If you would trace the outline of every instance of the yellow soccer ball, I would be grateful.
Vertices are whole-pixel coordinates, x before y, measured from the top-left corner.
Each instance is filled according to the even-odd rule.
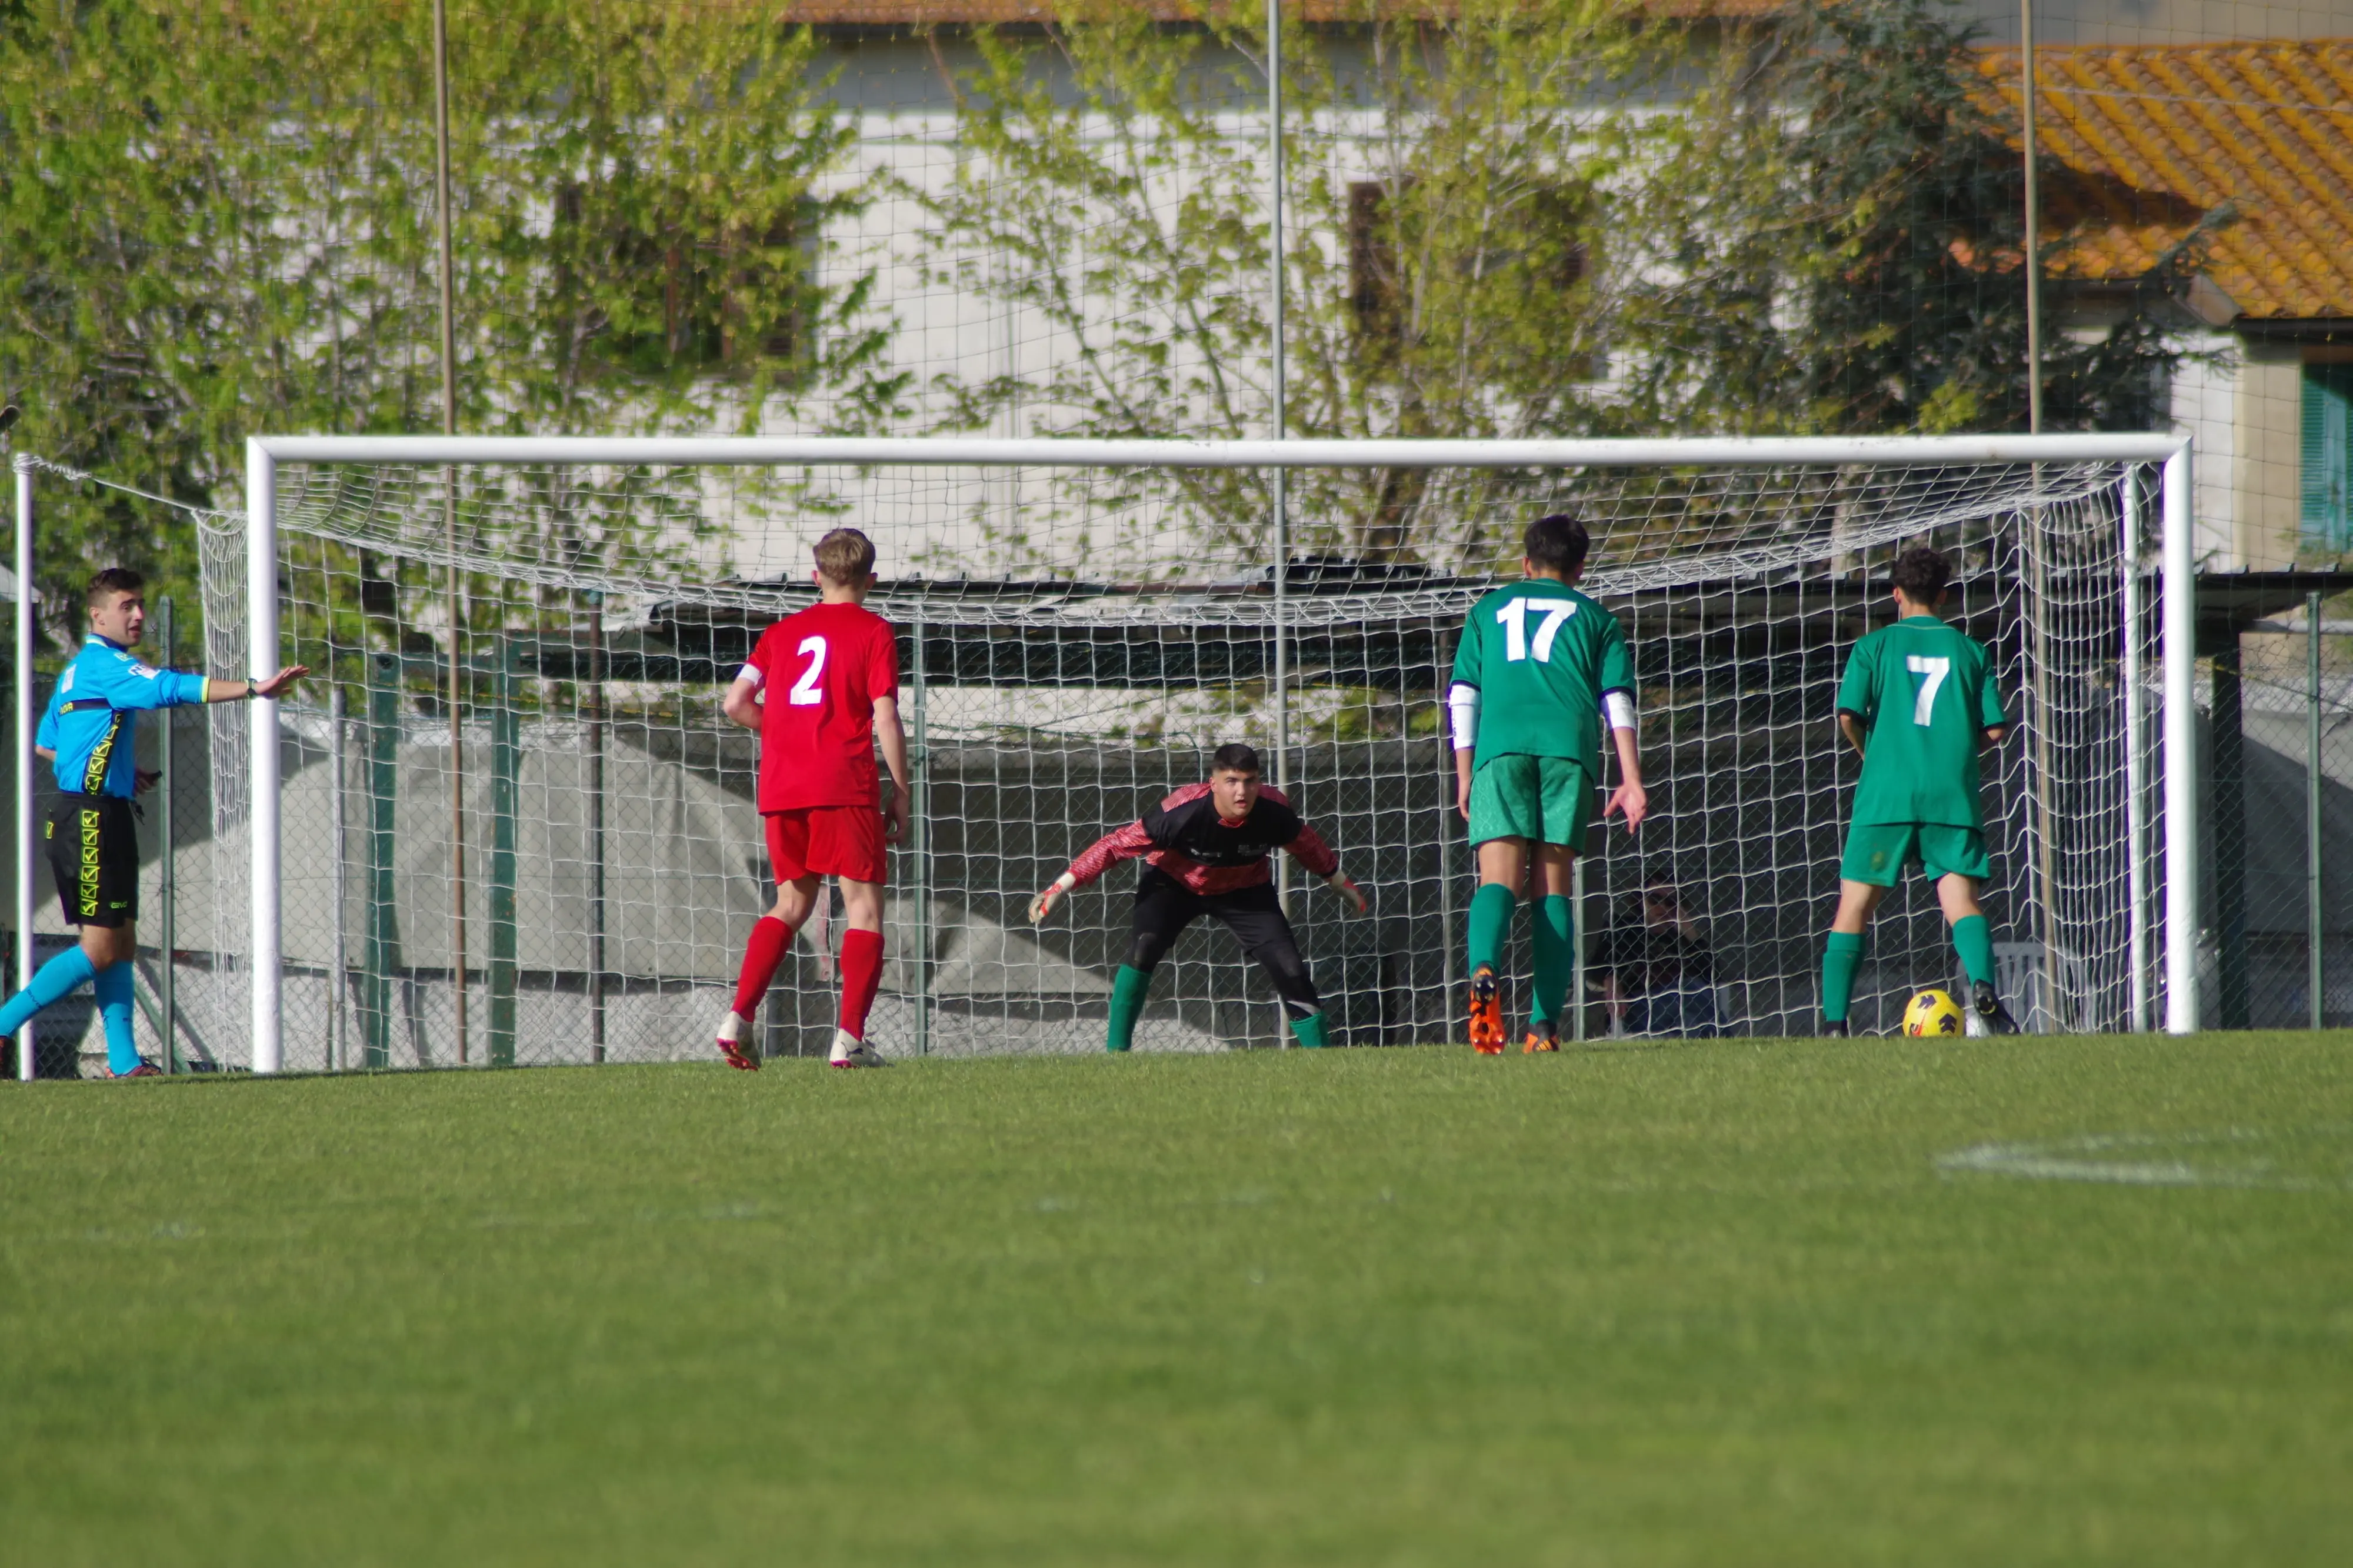
[[[1903,1016],[1903,1032],[1907,1036],[1958,1036],[1964,1034],[1965,1021],[1962,1010],[1950,994],[1939,988],[1919,992],[1908,1003]]]

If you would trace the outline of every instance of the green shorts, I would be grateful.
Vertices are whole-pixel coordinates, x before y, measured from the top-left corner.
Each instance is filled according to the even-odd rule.
[[[1593,808],[1593,790],[1588,770],[1570,759],[1513,754],[1493,758],[1474,773],[1470,799],[1469,837],[1473,846],[1496,838],[1515,837],[1546,844],[1565,845],[1581,853]]]
[[[1841,864],[1841,879],[1892,889],[1906,864],[1921,866],[1932,879],[1954,873],[1983,882],[1990,877],[1990,865],[1980,829],[1932,823],[1855,824],[1850,829]]]

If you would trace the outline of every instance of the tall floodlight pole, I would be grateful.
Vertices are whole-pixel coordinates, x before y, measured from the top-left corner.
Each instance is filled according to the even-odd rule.
[[[36,798],[33,654],[35,626],[33,574],[34,479],[30,469],[19,468],[16,475],[16,520],[14,557],[16,588],[13,675],[16,696],[15,758],[16,791],[14,827],[16,872],[15,906],[18,990],[30,985],[34,973],[34,871]],[[30,1082],[37,1075],[37,1024],[29,1020],[17,1035],[17,1077]]]
[[[1282,130],[1281,0],[1267,0],[1267,56],[1270,173],[1269,236],[1271,267],[1270,321],[1271,329],[1270,419],[1271,439],[1281,441],[1287,437],[1285,364],[1284,146]],[[1272,527],[1272,607],[1274,754],[1272,774],[1277,789],[1289,793],[1288,758],[1290,740],[1287,575],[1289,552],[1286,498],[1286,468],[1278,465],[1271,472]],[[1276,867],[1278,900],[1288,914],[1291,868],[1288,856],[1278,856]]]
[[[2023,131],[2024,218],[2025,230],[2023,248],[2027,313],[2030,434],[2041,434],[2042,419],[2042,336],[2039,262],[2039,182],[2037,165],[2036,82],[2031,0],[2021,0],[2021,71]]]
[[[448,563],[449,791],[451,812],[451,936],[456,1047],[459,1063],[469,1060],[467,959],[467,900],[463,797],[461,581],[457,560],[457,522],[454,468],[444,466],[443,508]],[[457,434],[457,405],[447,12],[446,0],[434,0],[433,16],[435,57],[442,412],[444,434]]]
[[[2041,998],[2049,1028],[2062,1027],[2052,842],[2054,834],[2051,738],[2052,710],[2047,673],[2045,567],[2042,510],[2038,507],[2030,515],[2028,529],[2038,610],[2033,624],[2033,669],[2030,671],[2036,710],[2032,735],[2037,786],[2034,792],[2038,816],[2036,840],[2042,912],[2042,983]],[[2021,37],[2024,205],[2024,264],[2028,331],[2027,359],[2030,434],[2040,435],[2042,424],[2042,342],[2039,262],[2039,184],[2037,169],[2036,100],[2031,0],[2021,0]]]

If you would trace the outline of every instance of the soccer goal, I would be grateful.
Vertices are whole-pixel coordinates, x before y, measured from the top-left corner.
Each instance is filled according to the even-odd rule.
[[[1956,554],[1953,617],[1995,649],[2016,733],[1987,764],[1991,915],[2029,1029],[2189,1028],[2197,1018],[2193,613],[2187,443],[2168,437],[1178,443],[1023,439],[260,437],[248,444],[248,511],[205,522],[205,654],[215,674],[301,661],[320,672],[295,700],[212,711],[206,826],[180,854],[182,1005],[249,1047],[255,1070],[699,1057],[768,889],[753,795],[754,738],[722,717],[718,697],[764,626],[809,599],[809,546],[833,525],[863,528],[880,551],[877,609],[898,626],[914,771],[912,831],[893,851],[877,1044],[892,1054],[1094,1050],[1126,931],[1124,875],[1084,890],[1043,931],[1021,910],[1079,849],[1201,773],[1216,744],[1248,740],[1376,901],[1360,918],[1307,878],[1285,894],[1342,1044],[1435,1042],[1459,1030],[1461,919],[1473,886],[1440,707],[1462,615],[1483,589],[1518,572],[1518,535],[1534,516],[1574,508],[1596,538],[1585,585],[1620,616],[1636,653],[1652,816],[1637,837],[1597,829],[1581,867],[1579,1033],[1622,1029],[1603,954],[1650,885],[1672,884],[1709,951],[1685,986],[1725,1034],[1810,1032],[1852,765],[1831,720],[1844,651],[1886,615],[1885,568],[1901,546],[1926,539]],[[1225,1049],[1282,1037],[1274,999],[1222,931],[1203,928],[1162,970],[1138,1048]],[[1905,994],[1952,976],[1932,889],[1915,882],[1888,900],[1858,988],[1857,1023],[1891,1024]],[[831,927],[811,923],[763,1013],[769,1054],[821,1050],[831,1022]]]

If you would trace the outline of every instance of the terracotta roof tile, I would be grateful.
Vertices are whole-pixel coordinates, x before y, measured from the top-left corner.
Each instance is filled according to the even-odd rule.
[[[2195,46],[2048,47],[2037,49],[2038,137],[2074,177],[2046,197],[2046,231],[2075,240],[2058,270],[2081,279],[2126,279],[2143,275],[2206,215],[2228,203],[2235,216],[2214,233],[2201,269],[2252,319],[2353,318],[2353,39],[2308,41],[2251,41]],[[2021,97],[2017,49],[1989,47],[1976,62],[1986,99],[2016,122]]]

